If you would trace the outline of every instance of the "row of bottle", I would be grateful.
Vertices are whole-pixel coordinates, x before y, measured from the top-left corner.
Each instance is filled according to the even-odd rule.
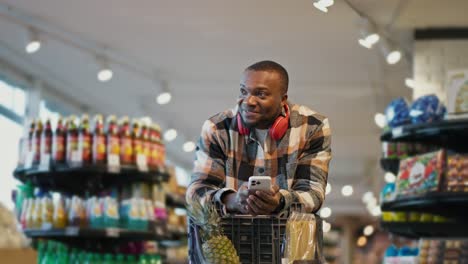
[[[47,195],[42,197],[24,199],[20,216],[20,222],[23,228],[45,229],[54,228],[64,228],[68,226],[99,228],[119,227],[128,229],[147,230],[150,223],[159,220],[164,220],[168,217],[164,206],[151,200],[142,198],[132,198],[123,200],[119,203],[115,198],[109,196],[103,197],[93,197],[84,199],[74,196],[70,199],[59,198],[54,201]]]
[[[74,248],[70,248],[61,243],[52,241],[38,241],[38,264],[70,264],[68,263],[92,264],[158,264],[162,263],[161,256],[157,254],[123,254],[99,253],[79,250]]]
[[[103,115],[95,115],[94,120],[94,127],[90,130],[90,121],[88,115],[83,115],[78,125],[76,116],[71,116],[64,121],[61,117],[58,120],[54,130],[49,118],[44,123],[40,120],[30,122],[28,137],[21,140],[19,165],[20,167],[40,164],[43,157],[49,157],[56,164],[107,164],[112,159],[114,164],[117,158],[120,165],[135,165],[142,160],[150,169],[156,169],[165,163],[165,147],[161,139],[161,131],[158,125],[136,120],[131,123],[128,117],[123,117],[117,122],[116,116],[109,116],[105,125]]]

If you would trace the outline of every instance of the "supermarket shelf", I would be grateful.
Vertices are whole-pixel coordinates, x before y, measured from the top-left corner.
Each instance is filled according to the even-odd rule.
[[[86,191],[94,192],[107,187],[123,185],[135,182],[144,182],[155,183],[167,181],[170,175],[164,170],[146,172],[138,170],[136,166],[121,166],[119,173],[110,172],[106,165],[92,165],[81,167],[71,167],[62,165],[60,166],[51,166],[47,169],[33,168],[25,170],[21,169],[14,170],[14,177],[23,182],[30,182],[34,185],[48,189],[63,192],[80,194]]]
[[[394,159],[382,158],[380,161],[381,167],[384,171],[393,173],[393,174],[397,175],[399,170],[399,159]]]
[[[163,240],[167,237],[162,237],[153,232],[146,231],[130,230],[118,228],[92,229],[94,228],[68,227],[64,229],[50,229],[46,230],[40,229],[25,229],[24,232],[28,237],[35,238],[63,239],[71,238],[76,239],[78,238],[83,239],[112,239],[131,240],[135,241],[148,240]]]
[[[384,202],[381,207],[382,211],[397,211],[410,212],[410,211],[430,213],[448,217],[464,218],[468,218],[468,193],[430,193],[424,195],[415,197],[401,198],[391,202]]]
[[[436,145],[462,152],[468,152],[468,142],[465,137],[468,133],[468,119],[454,119],[452,120],[446,120],[427,124],[407,125],[394,128],[392,130],[384,132],[381,136],[381,141],[389,141],[414,142],[418,142]]]
[[[183,196],[172,194],[168,193],[166,196],[166,202],[167,206],[172,207],[185,209],[186,208],[185,203],[185,197]]]
[[[464,238],[468,237],[468,227],[466,223],[460,222],[433,223],[411,222],[397,222],[381,222],[381,227],[391,233],[401,236],[414,239],[425,238]]]

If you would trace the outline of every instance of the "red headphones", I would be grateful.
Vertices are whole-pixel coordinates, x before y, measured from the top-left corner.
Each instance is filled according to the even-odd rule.
[[[289,118],[290,114],[288,105],[284,103],[285,114],[286,112],[285,116],[281,115],[278,116],[270,128],[269,131],[270,136],[275,140],[278,140],[282,138],[286,132],[289,126]],[[250,132],[249,128],[245,127],[242,120],[240,113],[241,112],[238,112],[237,117],[237,121],[239,133],[242,135],[248,135],[251,133]]]

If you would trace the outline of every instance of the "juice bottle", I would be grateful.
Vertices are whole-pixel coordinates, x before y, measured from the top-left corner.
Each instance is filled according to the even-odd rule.
[[[124,117],[119,121],[120,130],[119,134],[121,147],[120,148],[120,160],[121,164],[126,165],[131,165],[133,162],[133,146],[132,142],[131,131],[128,117]]]
[[[164,165],[165,161],[165,147],[162,140],[161,135],[161,129],[159,125],[157,124],[155,124],[155,133],[156,143],[158,151],[156,162],[158,167],[162,167]]]
[[[28,136],[27,143],[27,151],[30,152],[34,150],[34,134],[36,125],[36,121],[33,119],[32,119],[29,126]]]
[[[114,116],[109,116],[107,120],[107,126],[106,130],[107,134],[107,152],[109,156],[112,155],[118,157],[120,157],[120,148],[119,129],[117,123],[116,117]]]
[[[119,219],[119,213],[117,203],[115,199],[110,197],[106,197],[105,199],[104,212],[105,212],[104,217],[104,225],[107,227],[118,227]]]
[[[152,170],[156,170],[158,166],[158,157],[159,155],[158,150],[159,152],[157,141],[157,127],[153,124],[150,129],[150,167]]]
[[[34,198],[30,198],[30,200],[28,210],[26,214],[26,228],[31,229],[29,228],[34,228],[34,213],[36,205],[36,201]]]
[[[96,228],[102,228],[103,226],[103,215],[101,203],[99,199],[95,197],[93,197],[89,200],[90,202],[90,210],[89,215],[90,223],[91,227]]]
[[[56,128],[53,134],[53,146],[52,157],[53,161],[57,164],[61,164],[65,163],[66,159],[66,131],[64,123],[62,117],[59,117]]]
[[[31,205],[31,199],[29,198],[25,198],[27,199],[24,199],[21,212],[20,218],[20,222],[21,226],[23,229],[27,228],[27,215],[29,208]]]
[[[34,164],[36,165],[40,163],[41,154],[40,156],[41,150],[41,142],[43,127],[42,121],[40,120],[38,120],[36,124],[36,126],[33,137],[33,150],[34,154],[33,163]]]
[[[78,148],[82,155],[82,164],[83,164],[87,165],[91,163],[92,159],[91,150],[92,152],[92,138],[89,129],[89,119],[88,115],[83,115],[81,119],[81,121],[79,129],[79,146]]]
[[[93,152],[93,163],[95,164],[99,164],[101,165],[106,163],[106,136],[104,130],[103,118],[102,115],[96,115],[94,119],[93,145],[92,154]]]
[[[41,200],[41,215],[42,223],[41,227],[44,228],[51,228],[53,223],[53,207],[52,200],[48,197],[44,196]]]
[[[49,158],[52,152],[52,139],[53,133],[50,119],[47,119],[45,123],[45,126],[42,133],[41,138],[41,156],[44,155],[49,155]]]
[[[143,152],[143,144],[142,137],[140,129],[140,124],[138,120],[134,119],[132,122],[131,136],[133,148],[133,155],[132,160],[133,164],[138,164],[138,161],[139,155],[145,154]]]
[[[36,228],[37,229],[42,228],[42,210],[43,204],[41,201],[41,197],[40,199],[39,197],[35,199],[35,205],[32,218],[32,228]]]
[[[151,149],[150,132],[148,128],[148,125],[144,122],[142,122],[141,130],[141,134],[142,148],[143,148],[142,152],[145,157],[146,157],[147,163],[149,166],[150,164],[150,157]]]
[[[66,155],[67,163],[71,164],[75,164],[81,162],[81,159],[78,146],[78,129],[76,123],[76,117],[74,116],[70,116],[67,121],[67,153]]]
[[[67,218],[65,205],[64,201],[62,197],[59,198],[59,199],[55,201],[54,211],[53,216],[53,227],[56,228],[65,228],[67,225]]]

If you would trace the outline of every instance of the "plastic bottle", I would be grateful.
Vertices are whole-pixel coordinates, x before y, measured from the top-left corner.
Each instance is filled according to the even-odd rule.
[[[106,254],[104,255],[104,259],[103,263],[108,264],[114,264],[114,259],[112,254]]]
[[[151,152],[150,159],[150,168],[153,170],[157,170],[158,168],[159,153],[159,149],[157,133],[157,126],[154,124],[153,124],[150,129],[150,150],[151,148],[150,154]]]
[[[81,163],[81,156],[79,156],[78,135],[78,129],[76,123],[76,117],[74,116],[70,116],[67,121],[67,141],[66,145],[67,149],[66,158],[68,164],[74,164]]]
[[[146,254],[141,254],[139,259],[138,264],[149,264],[149,262]]]
[[[106,197],[105,199],[104,210],[105,214],[104,215],[104,225],[107,227],[118,227],[119,222],[119,218],[118,209],[117,203],[114,198]]]
[[[34,135],[36,124],[35,120],[33,119],[32,119],[29,126],[29,129],[27,143],[27,151],[29,152],[34,151]]]
[[[53,227],[56,228],[65,228],[67,225],[67,218],[65,204],[63,199],[64,198],[60,196],[55,202],[53,217]]]
[[[40,156],[41,150],[41,142],[43,127],[42,121],[40,120],[38,120],[36,124],[36,125],[33,138],[34,143],[33,144],[34,157],[33,162],[34,165],[38,165],[40,162],[41,154]]]
[[[120,142],[120,161],[122,165],[131,165],[133,162],[133,147],[131,135],[131,131],[128,117],[124,117],[120,120],[119,124],[120,128],[119,134]]]
[[[150,157],[151,149],[150,132],[148,128],[148,124],[144,123],[146,122],[141,122],[141,138],[143,150],[142,151],[143,154],[146,158],[148,166],[150,167]]]
[[[143,144],[141,132],[140,127],[140,123],[138,120],[134,119],[132,122],[131,137],[133,149],[132,154],[132,162],[133,164],[137,164],[138,156],[144,154],[143,151]]]
[[[26,228],[34,228],[34,213],[36,205],[36,201],[35,198],[30,198],[30,204],[28,210],[26,214]]]
[[[48,197],[44,196],[41,200],[41,215],[42,223],[41,228],[45,229],[49,229],[52,228],[53,222],[53,207],[52,200]]]
[[[27,228],[27,216],[29,208],[31,205],[31,200],[30,198],[26,198],[25,200],[24,198],[23,204],[21,208],[20,223],[22,228],[25,229]]]
[[[136,198],[132,198],[130,201],[128,219],[128,225],[130,229],[138,229],[139,225],[139,214],[138,203]]]
[[[53,134],[53,140],[52,149],[53,147],[52,154],[53,152],[52,157],[53,161],[57,164],[61,164],[65,163],[66,159],[66,133],[67,133],[62,117],[59,117],[56,128]]]
[[[160,167],[164,166],[165,162],[165,147],[163,141],[161,137],[161,129],[159,125],[157,124],[155,124],[155,128],[156,134],[155,132],[156,144],[158,149],[158,153],[157,162],[158,167]]]
[[[101,165],[106,164],[106,155],[107,151],[106,140],[106,136],[104,130],[103,118],[102,115],[96,115],[94,119],[93,143],[93,147],[92,151],[93,157],[93,163]]]
[[[47,119],[45,123],[45,126],[42,132],[41,139],[41,156],[44,155],[49,155],[50,158],[50,156],[52,152],[52,140],[53,134],[52,130],[51,123],[50,119]]]
[[[35,204],[33,214],[32,228],[39,229],[42,227],[42,207],[43,205],[41,201],[41,198],[36,198],[35,200]]]
[[[100,203],[101,200],[95,197],[93,197],[89,200],[90,206],[90,215],[89,213],[90,223],[91,227],[96,228],[102,228],[103,226],[103,212],[101,202]]]
[[[87,165],[91,164],[92,160],[92,137],[90,133],[89,127],[90,127],[88,115],[83,115],[81,119],[81,121],[79,129],[79,140],[78,138],[79,146],[79,151],[81,151],[82,155],[82,164]]]
[[[136,261],[136,257],[133,255],[128,255],[127,258],[127,263],[130,264],[137,264],[138,262]]]
[[[115,258],[115,264],[122,264],[126,263],[125,260],[125,256],[122,254],[117,254]]]

